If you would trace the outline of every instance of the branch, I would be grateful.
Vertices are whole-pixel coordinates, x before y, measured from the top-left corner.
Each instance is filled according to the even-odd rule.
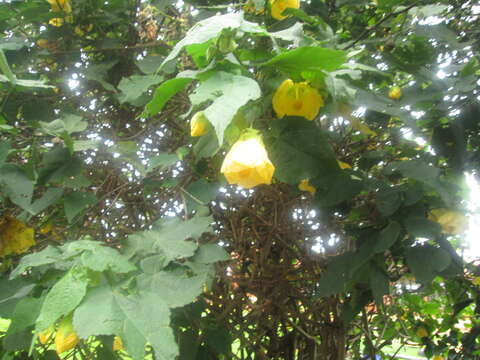
[[[163,47],[167,49],[171,49],[171,46],[167,44],[163,41],[156,41],[148,43],[122,47],[100,48],[90,49],[80,48],[68,50],[64,50],[56,51],[52,52],[52,54],[66,54],[79,52],[92,53],[97,52],[120,51],[130,51],[140,49],[155,47]]]
[[[357,44],[357,43],[363,39],[368,36],[371,31],[376,29],[383,23],[390,18],[409,11],[411,9],[416,6],[417,6],[418,2],[416,2],[403,9],[389,14],[385,16],[385,17],[375,24],[371,26],[366,28],[358,37],[358,38],[354,40],[351,44],[347,46],[344,50],[347,50],[351,48]]]

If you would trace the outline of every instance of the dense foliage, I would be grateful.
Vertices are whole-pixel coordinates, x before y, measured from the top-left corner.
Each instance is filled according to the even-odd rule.
[[[464,177],[478,175],[480,159],[478,30],[480,6],[473,1],[347,0],[183,0],[7,0],[0,2],[0,318],[0,359],[23,359],[318,359],[337,360],[394,355],[415,344],[431,359],[472,359],[480,357],[480,270],[473,254],[460,257],[465,241],[468,190]]]

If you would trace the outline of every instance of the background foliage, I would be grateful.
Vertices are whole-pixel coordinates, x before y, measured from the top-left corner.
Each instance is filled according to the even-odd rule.
[[[419,344],[428,358],[472,359],[479,356],[480,271],[473,255],[463,258],[459,254],[464,244],[461,224],[467,208],[465,174],[477,176],[479,160],[478,47],[478,4],[472,1],[361,1],[329,0],[302,1],[299,9],[288,9],[284,21],[271,18],[271,2],[207,0],[73,0],[60,8],[45,0],[8,0],[0,3],[0,290],[0,353],[3,359],[56,359],[53,337],[42,345],[37,336],[67,319],[80,339],[77,346],[59,356],[63,359],[292,359],[356,359],[400,352],[405,345]],[[227,183],[219,171],[225,154],[247,126],[260,130],[275,170],[273,183],[246,190]],[[326,104],[312,122],[300,117],[276,118],[271,105],[274,90],[286,79],[307,80],[319,90]],[[202,137],[191,138],[189,119],[201,109],[214,127]],[[298,184],[308,178],[316,194],[299,191]],[[443,208],[453,216],[443,222],[431,211]],[[396,100],[388,97],[391,87],[401,87],[402,96]],[[122,340],[124,350],[113,350],[114,335]]]

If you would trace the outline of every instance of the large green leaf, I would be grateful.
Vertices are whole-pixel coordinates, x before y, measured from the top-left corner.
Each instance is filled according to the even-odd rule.
[[[97,197],[93,193],[76,191],[72,193],[65,197],[64,202],[64,207],[66,216],[69,223],[73,221],[76,216],[89,206],[94,205],[97,201]]]
[[[33,195],[34,183],[25,173],[20,167],[12,164],[5,164],[0,169],[0,189],[9,197],[12,202],[25,209],[29,209],[31,201]]]
[[[274,176],[279,180],[290,184],[297,185],[302,179],[311,179],[323,175],[332,175],[340,171],[335,156],[326,136],[313,122],[304,119],[296,118],[287,118],[273,123],[275,131],[279,133],[278,137],[271,140],[271,144],[268,148],[270,157],[276,168]]]
[[[90,290],[85,299],[74,313],[74,327],[80,337],[85,338],[94,335],[117,335],[121,338],[127,353],[135,360],[144,359],[145,346],[148,342],[153,348],[157,359],[166,360],[174,359],[178,353],[178,348],[171,329],[169,325],[170,321],[170,310],[158,295],[147,292],[141,294],[141,296],[125,295],[119,290],[104,285]]]
[[[52,246],[47,246],[44,250],[34,253],[26,255],[21,258],[20,262],[16,268],[12,271],[10,275],[10,279],[15,279],[27,270],[32,267],[36,267],[55,263],[63,260],[62,253],[57,248]]]
[[[446,269],[451,264],[451,258],[447,251],[427,244],[427,245],[411,247],[407,252],[406,255],[407,264],[419,282],[423,283],[427,283],[433,280],[434,277],[440,272]]]
[[[179,92],[184,90],[193,79],[187,78],[173,78],[175,79],[170,79],[162,83],[155,91],[152,100],[146,104],[145,111],[145,116],[151,116],[155,115],[161,111],[165,105],[173,96]]]
[[[136,101],[152,86],[158,84],[163,81],[163,77],[158,75],[134,75],[128,78],[122,78],[117,88],[122,92],[119,96],[119,100],[123,103],[127,102],[137,106]]]
[[[303,72],[309,72],[332,71],[337,69],[347,60],[346,53],[343,51],[320,47],[301,47],[296,49],[287,51],[276,56],[262,65],[264,66],[268,66],[285,72],[292,75],[297,75]]]
[[[167,263],[176,259],[191,257],[195,252],[198,246],[196,242],[192,241],[188,241],[188,239],[197,239],[201,234],[210,230],[210,225],[212,222],[212,217],[205,217],[197,216],[184,222],[177,218],[169,220],[161,220],[157,222],[152,230],[139,232],[129,236],[127,243],[127,254],[130,256],[137,254],[141,255],[152,254],[159,252],[164,256]]]
[[[213,16],[204,20],[200,21],[190,29],[182,40],[178,42],[163,62],[160,68],[161,69],[169,62],[177,57],[181,50],[186,46],[192,44],[200,44],[218,36],[224,29],[240,29],[245,32],[254,32],[261,33],[265,31],[255,23],[248,22],[243,19],[243,13],[236,12],[238,13],[228,13],[223,15]]]
[[[399,223],[395,221],[391,221],[385,228],[380,231],[378,239],[375,245],[374,250],[377,254],[385,251],[389,249],[397,240],[401,232],[401,227]]]
[[[41,331],[53,324],[61,317],[67,315],[75,309],[80,303],[85,295],[87,290],[88,280],[82,268],[74,267],[59,280],[49,291],[42,306],[36,325],[37,331]]]
[[[233,119],[239,109],[251,100],[258,99],[261,95],[261,91],[257,82],[250,78],[223,72],[216,72],[200,85],[190,97],[193,105],[199,105],[209,101],[213,101],[211,105],[204,110],[205,115],[215,129],[219,144],[223,144],[224,132],[227,127]]]
[[[43,298],[25,297],[16,304],[15,309],[13,313],[11,326],[8,329],[7,336],[18,333],[35,324],[37,318],[40,312],[41,306],[42,306]]]

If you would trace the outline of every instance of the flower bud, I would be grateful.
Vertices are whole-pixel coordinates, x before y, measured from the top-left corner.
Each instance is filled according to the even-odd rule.
[[[402,91],[400,87],[396,86],[391,88],[388,94],[388,97],[393,100],[399,100],[402,96]]]
[[[307,179],[305,179],[301,181],[298,186],[299,190],[304,191],[310,192],[313,196],[315,194],[316,190],[316,188],[310,184],[309,180]]]
[[[205,134],[209,131],[210,124],[208,120],[205,116],[203,112],[204,111],[198,111],[192,118],[190,123],[191,127],[191,135],[192,137],[196,137],[201,136]]]

